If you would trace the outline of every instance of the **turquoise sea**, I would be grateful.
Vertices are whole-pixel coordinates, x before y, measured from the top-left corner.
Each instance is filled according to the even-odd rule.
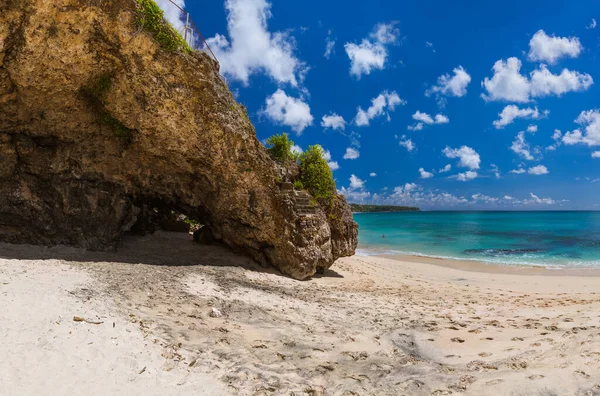
[[[357,254],[406,254],[516,265],[534,265],[558,268],[563,267],[600,267],[600,212],[425,212],[403,213],[355,213],[354,218],[359,225],[359,245]]]

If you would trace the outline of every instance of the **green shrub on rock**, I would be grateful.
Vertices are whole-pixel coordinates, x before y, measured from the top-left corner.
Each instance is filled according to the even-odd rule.
[[[303,185],[316,199],[325,198],[331,199],[335,195],[336,187],[332,172],[325,158],[325,153],[323,149],[320,145],[313,145],[299,156],[299,170],[300,172],[299,179]]]
[[[137,22],[140,27],[151,33],[162,48],[170,52],[174,52],[181,48],[187,53],[191,53],[192,49],[179,33],[173,26],[164,19],[164,11],[156,4],[154,0],[137,0],[140,7],[137,17]]]
[[[295,155],[291,150],[294,142],[290,140],[287,133],[282,133],[282,134],[269,137],[266,141],[268,151],[272,158],[277,161],[284,163],[295,159]]]

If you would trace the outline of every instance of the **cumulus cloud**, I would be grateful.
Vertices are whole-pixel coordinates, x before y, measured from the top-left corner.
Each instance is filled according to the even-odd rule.
[[[526,170],[521,167],[520,168],[511,170],[510,173],[517,174],[521,174],[526,173]]]
[[[372,177],[376,177],[377,175],[375,172],[371,172],[370,175]]]
[[[538,129],[537,125],[530,125],[528,126],[526,131],[530,133],[535,133],[539,130]]]
[[[471,77],[462,66],[453,69],[453,75],[445,74],[439,77],[436,85],[432,86],[430,89],[426,90],[425,95],[428,96],[435,94],[458,97],[466,95],[467,91],[467,87],[471,81]]]
[[[431,178],[435,175],[433,173],[425,171],[424,168],[419,168],[420,178],[425,179]]]
[[[351,63],[350,74],[360,79],[363,74],[366,75],[370,74],[372,70],[381,70],[385,68],[388,56],[388,46],[397,42],[399,31],[396,27],[397,23],[393,22],[388,24],[378,24],[372,33],[359,44],[351,43],[346,43],[344,47]]]
[[[463,173],[460,173],[455,176],[458,181],[466,182],[474,179],[477,178],[478,174],[476,171],[467,171]]]
[[[278,89],[275,93],[266,99],[266,108],[261,112],[278,125],[290,126],[295,133],[301,134],[304,129],[313,124],[313,117],[310,112],[310,107],[300,99],[289,97],[283,90]]]
[[[452,168],[450,164],[447,164],[446,166],[438,171],[440,173],[444,173],[449,172]]]
[[[530,150],[530,146],[525,140],[524,136],[524,132],[519,132],[512,144],[510,148],[514,152],[523,158],[527,160],[532,160],[535,158],[531,154]]]
[[[326,39],[326,49],[324,55],[325,59],[329,59],[332,54],[335,53],[335,49],[336,39],[332,37],[332,31],[330,30]]]
[[[593,151],[591,155],[592,157],[593,158],[600,158],[600,151],[595,151],[594,152]]]
[[[353,159],[358,159],[360,156],[360,152],[357,150],[351,147],[348,147],[343,157],[344,159],[355,160]]]
[[[521,109],[515,105],[508,105],[498,114],[500,119],[492,122],[496,129],[501,129],[510,124],[517,118],[532,119],[539,119],[544,117],[549,114],[549,110],[539,112],[537,107],[533,108],[525,108]]]
[[[399,145],[406,148],[408,152],[409,152],[413,151],[416,147],[412,140],[405,137],[407,136],[403,135],[402,138],[403,139],[399,141]]]
[[[338,162],[332,160],[331,152],[329,150],[325,150],[324,153],[324,158],[327,162],[329,167],[332,171],[338,170],[340,168]]]
[[[528,59],[531,61],[548,62],[550,65],[555,63],[561,58],[566,57],[577,58],[583,49],[578,37],[572,37],[569,38],[565,37],[548,36],[543,30],[540,30],[534,34],[529,43],[530,49],[528,55]]]
[[[349,177],[350,183],[350,188],[355,189],[362,189],[364,186],[364,181],[352,174],[350,178]]]
[[[591,147],[600,145],[600,110],[594,109],[595,110],[582,111],[575,120],[576,123],[580,125],[584,130],[578,129],[565,133],[562,139],[562,142],[567,145],[581,144],[585,144]]]
[[[479,169],[481,160],[479,154],[473,149],[467,146],[462,146],[458,149],[454,149],[447,147],[442,151],[445,156],[451,159],[460,158],[459,166],[468,168],[472,170]]]
[[[494,74],[491,79],[486,77],[482,83],[482,87],[488,92],[480,94],[485,101],[507,101],[523,103],[528,102],[533,98],[549,96],[560,96],[568,92],[586,91],[593,83],[593,79],[589,74],[565,69],[558,75],[552,74],[543,63],[539,68],[530,73],[530,79],[520,74],[522,64],[519,59],[512,57],[505,60],[498,60],[493,67]]]
[[[359,107],[358,107],[356,116],[354,121],[357,126],[368,126],[372,119],[385,115],[389,116],[389,112],[394,110],[399,105],[405,105],[407,102],[399,97],[399,95],[393,90],[390,94],[388,91],[384,91],[371,100],[372,104],[366,111]]]
[[[528,174],[535,175],[544,175],[549,173],[548,169],[543,165],[537,165],[539,166],[530,167],[528,170]]]
[[[417,110],[412,116],[414,120],[418,121],[417,124],[408,127],[409,130],[417,131],[423,129],[424,124],[428,125],[439,124],[444,124],[449,123],[449,118],[442,114],[438,114],[433,117],[426,113],[423,113]]]
[[[183,35],[185,27],[185,24],[183,20],[183,13],[168,0],[157,0],[156,2],[159,7],[164,11],[164,16],[167,21],[171,23],[176,30]],[[185,0],[172,0],[180,7],[185,9]]]
[[[499,199],[497,198],[486,195],[485,194],[477,193],[478,194],[473,194],[472,197],[473,201],[478,202],[476,201],[481,201],[487,203],[494,203],[499,201]]]
[[[266,0],[225,0],[225,6],[227,13],[227,26],[230,42],[225,36],[218,34],[214,37],[206,40],[219,60],[222,73],[230,78],[238,80],[247,85],[252,74],[264,73],[279,83],[288,83],[295,87],[299,85],[308,69],[305,64],[296,57],[294,40],[286,32],[269,32],[267,22],[271,15],[271,3]]]
[[[321,126],[326,129],[330,128],[334,130],[344,130],[345,128],[346,122],[343,117],[338,115],[335,113],[331,113],[330,115],[326,115],[322,117]]]
[[[596,19],[592,18],[590,23],[587,27],[586,25],[586,29],[595,29],[597,25]]]
[[[496,179],[500,179],[501,177],[500,171],[498,167],[498,166],[494,165],[496,164],[491,164],[492,170]]]
[[[551,205],[557,203],[551,198],[540,198],[536,195],[532,193],[530,193],[531,198],[530,200],[526,200],[525,199],[524,204],[544,204]]]

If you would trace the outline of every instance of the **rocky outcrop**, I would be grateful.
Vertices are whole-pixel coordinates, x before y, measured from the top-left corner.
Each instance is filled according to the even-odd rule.
[[[0,240],[13,243],[64,244],[99,250],[116,248],[124,232],[147,228],[148,213],[166,211],[182,213],[206,225],[213,238],[265,264],[271,264],[294,278],[303,279],[331,265],[336,258],[353,254],[356,244],[357,228],[343,197],[334,199],[333,216],[317,206],[307,211],[305,199],[298,199],[295,192],[282,182],[274,163],[260,143],[243,107],[237,103],[218,73],[218,65],[204,53],[167,52],[136,23],[137,3],[133,0],[0,0]]]

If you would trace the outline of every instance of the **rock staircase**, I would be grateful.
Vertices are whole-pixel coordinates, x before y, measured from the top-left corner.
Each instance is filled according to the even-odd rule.
[[[307,216],[317,214],[318,209],[316,205],[313,205],[313,199],[311,195],[307,192],[303,190],[294,190],[292,183],[284,182],[280,184],[281,193],[287,195],[291,198],[295,205],[294,206],[298,215],[303,216]]]

